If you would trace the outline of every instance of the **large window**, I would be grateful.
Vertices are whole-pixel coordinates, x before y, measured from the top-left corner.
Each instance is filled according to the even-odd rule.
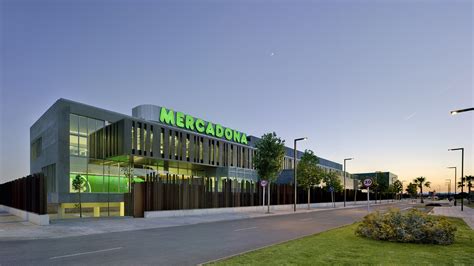
[[[76,156],[71,156],[70,161],[70,187],[69,191],[72,193],[78,192],[72,188],[72,182],[77,175],[81,175],[85,181],[85,189],[80,192],[93,193],[105,193],[109,192],[114,193],[123,193],[129,191],[129,182],[125,175],[125,166],[113,162],[102,160],[104,161],[88,162],[87,158]]]
[[[105,126],[105,122],[103,120],[99,120],[77,115],[73,114],[70,114],[70,132],[69,143],[70,155],[85,157],[89,156],[88,155],[88,136],[92,133]]]

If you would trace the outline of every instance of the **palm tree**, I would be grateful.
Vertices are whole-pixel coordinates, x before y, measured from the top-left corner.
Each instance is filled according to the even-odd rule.
[[[462,177],[460,182],[459,180],[457,183],[457,188],[461,189],[461,188],[467,184],[465,184],[466,178],[464,177]]]
[[[471,203],[471,190],[473,186],[472,182],[474,181],[474,176],[466,176],[465,178],[467,182],[468,192],[468,202]]]
[[[426,178],[422,176],[419,177],[414,179],[413,181],[417,186],[420,190],[420,193],[421,203],[424,203],[423,198],[423,186],[430,188],[431,182],[427,181],[426,182]]]
[[[472,181],[474,180],[474,176],[464,176],[466,177],[462,177],[461,181],[458,181],[457,183],[457,187],[461,189],[462,188],[467,186],[468,188],[468,201],[470,204],[471,200],[471,190],[473,186]],[[461,196],[463,199],[465,194]]]

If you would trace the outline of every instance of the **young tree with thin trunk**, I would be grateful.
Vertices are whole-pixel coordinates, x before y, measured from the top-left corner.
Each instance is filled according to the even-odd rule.
[[[413,181],[420,190],[420,193],[421,203],[424,203],[423,196],[423,186],[429,188],[430,188],[431,182],[427,181],[426,182],[426,178],[422,176],[419,177],[414,179]]]
[[[401,199],[401,194],[403,191],[402,192],[403,186],[403,185],[401,181],[397,180],[393,182],[393,188],[395,193],[397,193],[398,197],[398,199]]]
[[[130,162],[126,164],[124,168],[121,168],[121,170],[126,178],[128,178],[128,182],[129,184],[128,189],[129,191],[127,192],[131,193],[132,187],[133,178],[134,174],[134,167],[132,162]]]
[[[324,187],[326,190],[331,192],[331,198],[334,205],[335,203],[335,199],[334,194],[335,192],[339,192],[343,190],[343,186],[342,186],[340,178],[337,176],[335,172],[328,172],[323,175],[323,181],[325,185]],[[332,192],[331,190],[332,187]]]
[[[321,183],[322,177],[322,170],[318,166],[319,160],[317,156],[315,155],[313,151],[309,150],[305,150],[305,151],[300,160],[297,166],[297,178],[298,184],[304,188],[307,191],[308,209],[310,209],[310,194],[311,188]]]
[[[417,185],[414,183],[410,182],[407,187],[406,190],[406,191],[410,196],[411,197],[413,198],[414,196],[416,199],[417,191]]]
[[[80,214],[80,218],[82,218],[82,207],[81,194],[81,190],[84,190],[86,180],[80,175],[76,175],[76,176],[73,180],[72,185],[73,189],[78,192],[79,200],[79,206]]]
[[[253,161],[254,166],[261,181],[262,180],[268,180],[268,194],[267,192],[268,200],[268,213],[270,213],[270,186],[272,182],[276,181],[277,178],[282,169],[283,162],[285,151],[284,141],[277,137],[278,136],[274,133],[268,133],[263,135],[260,140],[257,141],[256,146],[256,152]]]

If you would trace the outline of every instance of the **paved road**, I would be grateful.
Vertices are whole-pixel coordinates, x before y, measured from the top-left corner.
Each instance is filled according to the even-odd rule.
[[[241,220],[210,223],[164,228],[131,231],[54,239],[11,241],[0,241],[0,265],[82,265],[86,264],[91,265],[147,265],[193,265],[224,257],[272,244],[328,230],[337,227],[349,224],[361,219],[366,213],[366,209],[362,207],[351,209],[342,209]],[[396,207],[403,209],[411,206],[405,203],[395,203]],[[371,209],[386,209],[391,205],[380,205]]]

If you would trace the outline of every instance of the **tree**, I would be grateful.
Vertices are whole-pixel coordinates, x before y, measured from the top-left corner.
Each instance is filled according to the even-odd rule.
[[[468,193],[460,193],[458,194],[461,198],[465,198],[467,194],[469,204],[470,202],[471,192],[472,186],[473,176],[467,176],[461,178],[461,181],[458,181],[457,186],[458,188],[462,189],[462,188],[467,186],[468,188]]]
[[[260,179],[267,180],[268,182],[268,214],[270,211],[270,184],[276,180],[282,168],[285,151],[284,141],[277,137],[275,133],[272,133],[268,133],[263,135],[261,139],[256,143],[256,152],[253,161],[254,166]]]
[[[400,194],[403,192],[403,185],[401,181],[397,180],[393,182],[393,189],[395,193],[399,194],[400,196],[399,200],[400,198],[401,200],[401,196]]]
[[[393,200],[395,197],[394,193],[395,194],[396,194],[394,185],[392,184],[391,183],[388,187],[387,192],[392,195],[392,203],[393,201]]]
[[[359,188],[360,182],[360,180],[356,179],[353,180],[354,184],[354,204],[357,204],[357,192]]]
[[[407,193],[412,197],[416,197],[417,193],[417,185],[414,183],[410,182],[407,187],[406,190]]]
[[[124,168],[121,168],[121,170],[126,178],[128,178],[129,184],[129,193],[131,193],[133,177],[134,173],[134,167],[132,162],[130,162],[126,164]]]
[[[465,185],[465,179],[466,181],[465,177],[462,177],[460,182],[459,180],[457,183],[457,188],[461,188],[460,189],[464,187],[465,187],[466,183]]]
[[[322,170],[318,166],[319,160],[317,156],[315,155],[313,151],[309,150],[305,150],[305,151],[300,160],[297,166],[297,174],[298,184],[304,188],[307,191],[308,209],[310,209],[310,192],[312,187],[321,183],[322,177]]]
[[[72,184],[73,190],[78,192],[79,198],[79,204],[80,214],[80,218],[82,218],[82,209],[81,194],[81,190],[84,190],[85,188],[85,182],[86,182],[85,178],[80,175],[76,175],[76,176],[73,180]]]
[[[427,181],[426,182],[426,178],[422,176],[419,177],[414,179],[413,181],[417,186],[420,190],[421,203],[424,203],[423,198],[423,186],[429,188],[430,188],[431,182]]]
[[[334,192],[339,192],[343,190],[343,188],[341,182],[341,181],[335,172],[328,172],[323,175],[323,181],[325,185],[324,187],[326,190],[331,192],[331,196],[333,204],[335,205],[334,200]],[[332,192],[331,190],[332,187]]]

